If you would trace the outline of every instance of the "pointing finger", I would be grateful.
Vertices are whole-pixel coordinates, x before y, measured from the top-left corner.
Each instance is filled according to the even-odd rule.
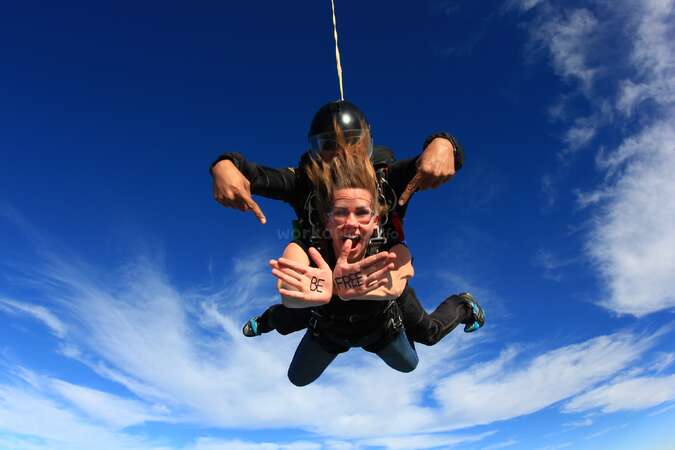
[[[261,224],[266,224],[266,218],[258,204],[250,197],[246,196],[244,199],[245,205],[247,209],[252,211],[257,217]]]
[[[400,207],[406,204],[411,196],[417,189],[418,184],[422,176],[420,172],[418,171],[411,181],[410,181],[401,195],[398,203]]]

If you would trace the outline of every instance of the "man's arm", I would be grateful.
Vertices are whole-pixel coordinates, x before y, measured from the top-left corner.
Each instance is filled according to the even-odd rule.
[[[427,138],[423,146],[423,152],[416,158],[398,161],[390,166],[388,180],[399,199],[399,207],[404,206],[415,191],[435,188],[446,182],[462,167],[464,159],[464,152],[460,143],[452,136],[446,133],[436,133]]]
[[[291,168],[286,168],[278,169],[261,166],[247,160],[244,156],[239,153],[232,152],[221,155],[211,166],[211,173],[214,174],[221,162],[229,160],[250,183],[250,189],[252,194],[261,196],[272,199],[285,201],[291,203],[295,189],[296,177],[295,169]]]
[[[301,194],[297,188],[297,177],[294,168],[276,169],[260,166],[247,160],[240,153],[224,153],[210,166],[210,171],[213,178],[213,192],[215,200],[225,206],[247,211],[252,210],[261,222],[265,223],[266,219],[256,202],[251,198],[251,194],[259,195],[268,198],[285,201],[295,207],[301,199]]]

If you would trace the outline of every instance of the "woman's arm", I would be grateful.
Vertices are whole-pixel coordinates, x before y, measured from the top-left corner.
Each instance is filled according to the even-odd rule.
[[[403,292],[407,284],[407,281],[414,276],[414,269],[412,265],[412,257],[407,247],[402,244],[397,244],[388,251],[396,255],[394,262],[394,269],[388,273],[388,282],[374,290],[369,292],[362,297],[352,300],[389,300],[398,298]]]
[[[283,305],[289,308],[304,308],[323,305],[329,302],[332,294],[332,281],[331,270],[315,249],[310,249],[314,261],[319,267],[310,267],[310,258],[303,248],[295,243],[289,243],[278,261],[273,260],[269,263],[273,269],[273,273],[277,278],[277,289],[281,295]]]

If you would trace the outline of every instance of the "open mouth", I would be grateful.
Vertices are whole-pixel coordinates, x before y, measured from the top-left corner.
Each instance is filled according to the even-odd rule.
[[[343,235],[342,240],[343,243],[347,241],[348,239],[352,241],[352,247],[354,247],[360,242],[361,236],[344,236]]]

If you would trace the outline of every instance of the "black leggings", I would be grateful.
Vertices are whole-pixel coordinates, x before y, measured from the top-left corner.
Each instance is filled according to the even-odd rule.
[[[412,287],[406,286],[402,295],[396,300],[400,309],[404,326],[409,337],[415,342],[430,346],[438,342],[455,328],[458,324],[463,323],[468,319],[470,313],[459,297],[454,295],[447,298],[430,314],[426,312],[420,303]],[[258,320],[261,331],[266,332],[276,329],[280,334],[284,335],[307,328],[311,313],[311,308],[287,308],[280,304],[269,307]]]

